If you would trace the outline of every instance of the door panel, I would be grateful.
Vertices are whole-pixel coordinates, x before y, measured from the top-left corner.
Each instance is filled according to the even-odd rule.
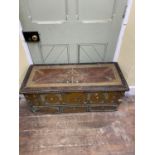
[[[43,56],[43,63],[51,63],[51,61],[54,63],[60,63],[58,62],[64,63],[68,62],[69,64],[69,56],[68,45],[44,45],[41,47],[41,51]]]
[[[67,14],[66,5],[66,0],[28,0],[28,3],[27,3],[29,11],[29,17],[30,17],[32,22],[34,23],[43,24],[48,23],[52,23],[64,21],[66,20],[66,12]]]
[[[114,54],[116,46],[117,40],[121,26],[122,20],[122,16],[124,13],[124,9],[126,8],[127,0],[20,0],[20,20],[24,31],[38,31],[40,38],[40,43],[28,43],[33,62],[37,64],[38,63],[70,63],[91,62],[112,61]]]
[[[84,22],[103,22],[111,19],[112,21],[111,17],[112,19],[115,13],[116,4],[116,0],[77,0],[79,1],[78,6],[79,10],[78,11],[79,16],[79,20],[82,20]]]
[[[89,63],[94,62],[104,62],[106,52],[108,44],[86,44],[82,45],[79,45],[79,61],[80,63],[89,62]]]

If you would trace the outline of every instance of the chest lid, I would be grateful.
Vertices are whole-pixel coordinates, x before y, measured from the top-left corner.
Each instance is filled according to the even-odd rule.
[[[126,81],[117,63],[113,62],[108,63],[80,64],[64,64],[56,65],[51,64],[31,65],[28,70],[25,77],[20,90],[20,93],[38,93],[59,92],[84,92],[105,91],[126,91],[129,89]]]

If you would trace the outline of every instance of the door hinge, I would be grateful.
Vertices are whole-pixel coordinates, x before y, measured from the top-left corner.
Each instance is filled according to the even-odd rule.
[[[32,31],[34,32],[23,32],[23,36],[24,36],[26,42],[31,42],[35,43],[40,41],[39,34],[37,31]]]
[[[128,5],[126,5],[123,12],[122,18],[125,18],[126,13]]]

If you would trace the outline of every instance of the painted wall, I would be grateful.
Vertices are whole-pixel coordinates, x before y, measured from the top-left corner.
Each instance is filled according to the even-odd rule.
[[[134,0],[133,2],[130,15],[129,18],[128,24],[127,24],[125,32],[123,39],[121,48],[120,53],[118,58],[118,62],[128,83],[130,86],[134,86],[135,84],[135,37],[134,35],[135,31],[134,27],[135,23],[135,9]],[[26,72],[29,65],[27,58],[25,54],[21,40],[19,40],[19,75],[20,75],[19,79],[20,85],[24,77]]]
[[[21,85],[22,82],[24,77],[29,65],[25,52],[23,47],[21,39],[19,39],[19,84]]]
[[[126,27],[125,33],[123,39],[121,48],[120,53],[118,58],[118,62],[125,77],[127,81],[130,86],[134,86],[135,84],[135,5],[134,0],[133,2],[130,15],[129,18],[128,23]]]

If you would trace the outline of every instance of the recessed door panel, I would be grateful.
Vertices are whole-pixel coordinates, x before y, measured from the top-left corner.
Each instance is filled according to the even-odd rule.
[[[93,62],[104,62],[106,56],[107,48],[108,44],[106,43],[104,44],[87,44],[79,45],[79,62],[83,63],[90,62],[88,63]]]
[[[43,62],[46,63],[50,63],[51,61],[55,64],[62,62],[60,63],[66,63],[68,62],[69,64],[69,56],[68,45],[63,45],[59,44],[61,45],[42,45],[41,50],[43,57]]]
[[[46,23],[51,23],[55,21],[61,21],[66,20],[66,0],[28,0],[28,8],[29,14],[33,23],[45,24]]]
[[[112,19],[113,15],[115,14],[116,0],[78,0],[78,8],[79,20],[94,22],[97,21],[101,21],[101,22],[106,20],[108,19]]]

